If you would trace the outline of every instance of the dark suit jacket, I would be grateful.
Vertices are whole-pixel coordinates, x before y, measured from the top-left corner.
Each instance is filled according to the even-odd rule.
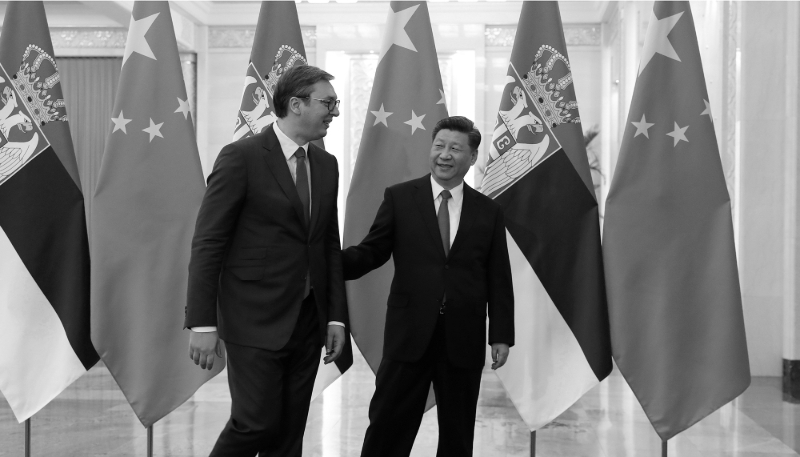
[[[308,155],[311,172],[311,207],[310,236],[303,220],[302,205],[274,129],[271,125],[262,133],[225,146],[216,160],[198,216],[192,244],[185,327],[216,326],[222,339],[236,344],[272,350],[279,350],[287,343],[297,321],[304,292],[306,274],[310,271],[317,306],[320,335],[323,344],[328,321],[348,322],[342,269],[337,210],[338,166],[335,157],[313,144],[309,144]]]
[[[487,302],[489,321],[489,343],[514,344],[514,300],[503,213],[499,205],[465,184],[462,211],[457,233],[449,254],[445,257],[435,212],[430,175],[387,188],[371,230],[361,244],[343,250],[343,262],[346,280],[356,279],[382,265],[393,255],[395,272],[388,299],[384,343],[384,357],[405,362],[414,362],[420,359],[431,341],[438,317],[442,298],[446,294],[445,325],[448,357],[451,363],[461,367],[483,366],[485,359]]]

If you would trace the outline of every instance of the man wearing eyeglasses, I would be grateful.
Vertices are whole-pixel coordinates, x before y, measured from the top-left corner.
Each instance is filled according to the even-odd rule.
[[[185,327],[192,329],[189,352],[192,360],[202,368],[211,369],[219,352],[219,339],[225,341],[228,357],[228,377],[232,401],[231,415],[210,456],[300,456],[305,426],[322,344],[326,346],[325,364],[336,360],[344,348],[347,313],[338,226],[338,166],[335,157],[310,142],[324,137],[333,118],[339,115],[337,96],[330,82],[334,77],[317,67],[302,65],[287,70],[276,84],[273,100],[277,121],[257,135],[224,146],[217,159],[198,215],[192,246]]]

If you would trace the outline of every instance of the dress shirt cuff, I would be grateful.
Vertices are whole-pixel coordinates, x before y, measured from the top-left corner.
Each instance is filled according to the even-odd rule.
[[[330,321],[328,324],[329,326],[332,325],[338,326],[345,327],[345,324],[337,321]]]
[[[215,326],[201,326],[199,327],[193,327],[189,329],[194,332],[204,333],[217,331],[217,327]]]

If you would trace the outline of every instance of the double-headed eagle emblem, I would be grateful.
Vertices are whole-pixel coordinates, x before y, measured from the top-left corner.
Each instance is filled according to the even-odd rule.
[[[521,77],[512,61],[509,65],[506,85],[490,147],[489,159],[481,189],[483,193],[493,198],[507,189],[540,164],[561,147],[552,129],[563,123],[580,123],[580,118],[573,116],[577,109],[577,103],[573,100],[564,100],[565,89],[571,85],[572,79],[569,63],[566,57],[549,45],[542,45],[536,53],[533,64],[527,73]]]
[[[55,121],[67,121],[65,103],[57,86],[60,82],[60,76],[54,59],[46,51],[33,44],[26,48],[19,71],[9,77],[5,69],[0,66],[0,101],[3,105],[0,109],[0,186],[50,145],[40,128],[48,123]]]
[[[244,93],[241,107],[237,116],[233,141],[259,133],[276,119],[274,110],[270,110],[274,90],[278,80],[284,72],[291,68],[296,64],[307,64],[306,59],[296,50],[288,45],[282,45],[277,52],[272,67],[265,80],[261,76],[252,62],[249,64],[245,80]],[[251,97],[246,97],[249,90]]]

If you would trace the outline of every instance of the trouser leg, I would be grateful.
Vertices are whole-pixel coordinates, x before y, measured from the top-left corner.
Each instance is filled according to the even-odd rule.
[[[303,309],[298,319],[297,332],[294,349],[286,360],[286,364],[283,388],[283,411],[281,433],[277,439],[269,440],[267,444],[259,453],[259,457],[301,457],[303,438],[314,384],[320,361],[321,353],[316,307],[312,294],[304,300]]]
[[[437,452],[437,457],[471,457],[473,453],[473,440],[478,397],[479,395],[482,367],[476,367],[464,368],[455,366],[448,362],[446,351],[442,350],[437,361],[434,372],[433,384],[436,397],[439,428],[439,442]],[[437,336],[442,339],[441,344],[444,348],[444,325],[437,329]]]
[[[317,315],[312,293],[304,302],[292,335],[282,350],[274,351],[237,345],[226,341],[229,385],[232,399],[231,416],[209,457],[254,457],[260,450],[271,456],[300,456],[302,449],[302,439],[312,390],[320,355]]]
[[[211,453],[211,457],[254,457],[270,434],[276,434],[279,429],[282,403],[283,374],[280,351],[268,351],[263,349],[241,346],[226,341],[228,378],[232,402],[230,419],[221,433]]]
[[[407,457],[410,453],[421,422],[433,375],[434,363],[439,348],[431,344],[422,359],[413,363],[400,362],[384,358],[379,367],[376,379],[376,390],[371,401],[369,411],[370,424],[367,430],[361,455],[363,457]]]

